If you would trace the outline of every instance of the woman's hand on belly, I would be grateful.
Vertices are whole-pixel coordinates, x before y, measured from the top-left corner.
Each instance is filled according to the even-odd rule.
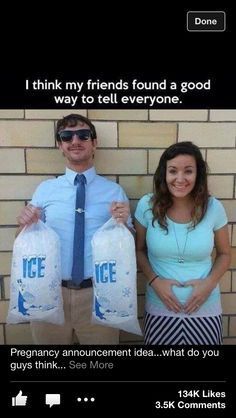
[[[184,287],[192,286],[192,291],[190,296],[184,305],[184,311],[186,314],[190,314],[195,311],[197,311],[202,304],[206,301],[213,289],[211,281],[208,278],[204,279],[197,279],[188,281],[184,283]]]
[[[170,279],[166,279],[156,278],[158,279],[154,280],[151,286],[159,297],[169,310],[176,312],[180,312],[184,309],[182,305],[177,298],[172,290],[172,286],[180,287],[184,286],[182,284],[175,280]]]

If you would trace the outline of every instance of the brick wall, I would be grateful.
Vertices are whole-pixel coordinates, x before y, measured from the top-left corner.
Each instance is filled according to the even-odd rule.
[[[95,163],[98,172],[121,184],[130,198],[132,210],[135,209],[138,199],[144,194],[152,190],[152,177],[158,163],[159,158],[164,149],[171,144],[180,140],[190,140],[199,146],[210,167],[209,185],[211,193],[221,200],[227,212],[229,220],[229,229],[232,247],[232,261],[230,270],[225,274],[221,282],[222,299],[224,318],[224,344],[236,344],[236,139],[236,110],[145,110],[87,110],[74,111],[92,119],[97,129],[99,146],[96,155]],[[21,209],[31,197],[36,186],[43,180],[64,172],[64,159],[56,148],[53,133],[56,119],[70,113],[68,110],[0,110],[0,344],[27,344],[32,342],[28,324],[5,325],[9,299],[9,286],[11,254],[16,228],[16,217]],[[144,303],[144,275],[138,273],[138,304],[140,321],[142,322]],[[120,340],[121,344],[142,343],[142,338],[121,331]]]

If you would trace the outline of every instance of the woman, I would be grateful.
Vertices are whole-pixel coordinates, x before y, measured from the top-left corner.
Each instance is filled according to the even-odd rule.
[[[147,279],[145,326],[145,343],[154,345],[165,344],[181,345],[185,344],[200,345],[209,345],[222,344],[222,314],[219,285],[219,281],[229,267],[230,261],[230,249],[227,224],[227,218],[223,206],[216,198],[209,196],[207,184],[207,166],[203,159],[199,148],[191,142],[179,142],[169,147],[162,155],[154,177],[154,193],[142,197],[138,203],[135,213],[137,237],[137,256],[138,264]],[[213,263],[211,255],[215,244],[216,256]]]

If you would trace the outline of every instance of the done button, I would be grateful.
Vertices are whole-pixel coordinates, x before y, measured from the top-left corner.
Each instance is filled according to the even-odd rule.
[[[226,16],[224,11],[190,11],[188,12],[187,13],[187,30],[191,32],[193,31],[195,32],[199,31],[203,32],[215,32],[213,31],[221,32],[225,31],[226,23]]]

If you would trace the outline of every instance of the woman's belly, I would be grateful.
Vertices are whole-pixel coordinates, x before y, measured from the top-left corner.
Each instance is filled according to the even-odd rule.
[[[193,286],[180,287],[173,285],[172,287],[172,291],[178,300],[181,304],[185,304],[188,299],[189,299],[191,295],[193,290]]]

